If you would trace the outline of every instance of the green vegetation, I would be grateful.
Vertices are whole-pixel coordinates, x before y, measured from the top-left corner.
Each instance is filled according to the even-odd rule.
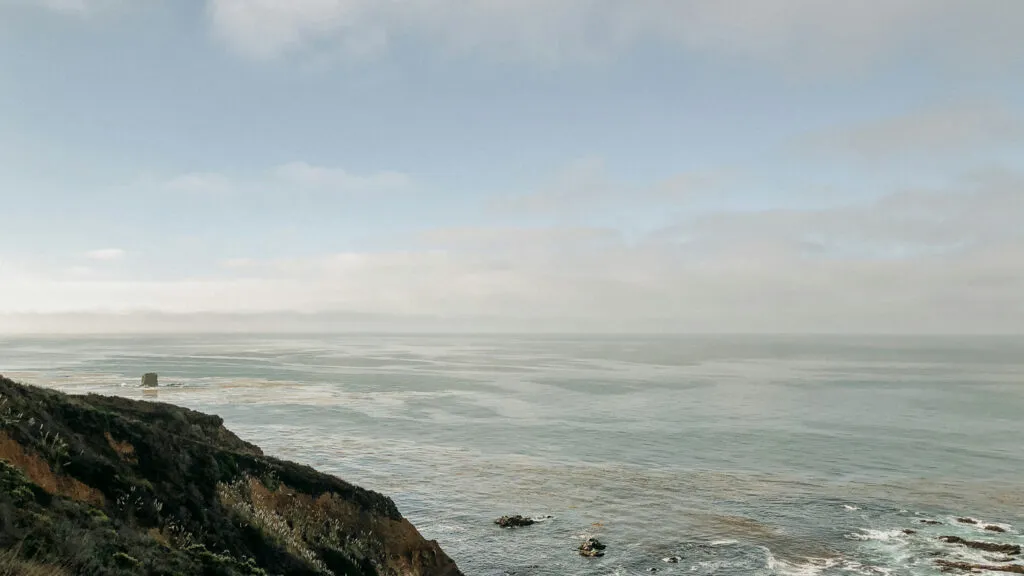
[[[390,499],[296,464],[265,457],[258,448],[243,441],[224,428],[220,418],[168,405],[97,396],[72,396],[17,384],[0,376],[0,574],[51,575],[273,575],[458,575],[459,571],[435,543],[425,541],[401,515]]]

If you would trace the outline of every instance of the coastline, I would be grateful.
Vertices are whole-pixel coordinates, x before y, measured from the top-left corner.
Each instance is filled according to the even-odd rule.
[[[937,573],[931,559],[984,564],[998,556],[939,540],[946,535],[974,541],[1024,544],[1019,454],[1012,450],[1021,436],[1017,425],[1021,342],[967,342],[959,356],[930,340],[892,350],[889,343],[797,341],[786,344],[795,355],[763,355],[778,340],[750,341],[579,338],[564,341],[449,337],[324,338],[256,337],[210,339],[199,336],[154,339],[12,340],[5,343],[5,374],[72,395],[95,394],[150,400],[137,375],[152,369],[160,373],[159,400],[223,418],[231,430],[271,455],[297,462],[388,495],[426,538],[438,540],[465,573],[486,576],[588,576],[595,573],[711,574],[714,570],[778,575],[871,576],[882,570],[925,576]],[[510,512],[555,518],[516,532],[504,532],[491,521]],[[584,559],[575,550],[591,536],[609,545],[605,557]],[[962,516],[1007,527],[1009,533],[997,534],[955,521]],[[921,518],[941,521],[939,526],[920,525]]]
[[[426,541],[389,498],[299,464],[265,456],[261,450],[225,429],[221,418],[166,404],[95,395],[73,396],[0,378],[0,513],[6,521],[0,535],[0,549],[6,550],[8,564],[67,573],[116,574],[315,574],[459,576],[461,572],[435,541]]]

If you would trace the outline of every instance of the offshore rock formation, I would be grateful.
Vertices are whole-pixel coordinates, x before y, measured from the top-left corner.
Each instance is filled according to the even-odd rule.
[[[607,547],[595,538],[590,538],[580,545],[578,550],[581,556],[592,557],[600,557],[605,555],[604,551]]]
[[[1017,574],[1024,574],[1024,566],[1012,564],[1008,565],[991,565],[975,564],[967,562],[957,562],[953,561],[937,560],[936,565],[944,572],[962,571],[971,573],[980,571],[999,572],[1003,572]]]
[[[514,515],[512,516],[503,516],[495,520],[495,524],[503,528],[514,528],[531,526],[537,522],[531,518],[524,517],[520,515]]]
[[[221,418],[168,405],[93,395],[73,396],[18,384],[0,376],[0,573],[69,574],[238,575],[461,576],[459,569],[434,541],[426,541],[400,513],[390,499],[300,465],[264,456],[259,448],[243,441],[223,427]]]
[[[946,543],[963,545],[969,548],[990,552],[1003,553],[1009,555],[1019,555],[1021,552],[1021,546],[1016,544],[1006,544],[968,540],[955,536],[942,536],[938,539]]]

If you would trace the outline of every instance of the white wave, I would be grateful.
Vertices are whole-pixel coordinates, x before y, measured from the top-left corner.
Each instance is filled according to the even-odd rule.
[[[774,573],[783,576],[817,576],[821,574],[825,571],[835,566],[840,562],[836,559],[812,558],[805,559],[801,562],[792,562],[775,558],[770,552],[767,552],[767,565],[769,570]]]
[[[905,534],[902,530],[898,529],[886,530],[860,529],[860,532],[848,534],[847,538],[855,540],[868,541],[890,541],[902,538]]]
[[[464,526],[451,524],[439,524],[432,526],[432,530],[439,532],[449,534],[466,532],[466,528]]]
[[[842,570],[854,572],[860,574],[867,575],[888,576],[892,573],[892,569],[888,568],[871,565],[862,564],[858,562],[850,561],[844,561],[840,563],[840,567]]]
[[[891,569],[862,563],[842,558],[806,558],[799,562],[793,562],[777,559],[769,553],[768,558],[768,569],[779,576],[817,576],[836,570],[846,573],[852,573],[867,576],[888,576],[892,573]]]
[[[999,533],[993,531],[985,529],[990,526],[994,526],[1002,529],[1007,533],[1012,533],[1015,531],[1013,526],[1011,524],[992,522],[988,522],[984,523],[981,523],[976,527],[980,530],[985,532],[989,534],[995,535]]]
[[[848,505],[844,505],[844,508],[849,511],[856,511],[860,510],[860,508],[856,506],[850,505],[846,504]]]

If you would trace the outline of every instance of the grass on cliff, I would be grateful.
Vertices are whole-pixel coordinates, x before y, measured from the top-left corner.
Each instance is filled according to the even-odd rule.
[[[93,395],[74,396],[18,384],[0,376],[0,555],[0,574],[55,574],[186,576],[344,575],[349,576],[459,576],[459,570],[435,543],[426,541],[399,513],[392,500],[299,464],[269,458],[227,430],[220,418],[169,405]]]
[[[23,559],[20,554],[20,547],[16,547],[11,549],[0,552],[0,576],[70,576],[70,572],[66,568],[59,566],[38,563]]]
[[[261,576],[269,573],[307,575],[330,573],[325,566],[291,554],[286,544],[257,528],[218,500],[217,485],[251,474],[270,475],[273,465],[257,449],[224,430],[221,419],[165,405],[137,403],[118,398],[72,397],[47,390],[28,388],[0,378],[0,550],[4,551],[0,574],[82,574],[120,576],[132,574],[234,576]]]

